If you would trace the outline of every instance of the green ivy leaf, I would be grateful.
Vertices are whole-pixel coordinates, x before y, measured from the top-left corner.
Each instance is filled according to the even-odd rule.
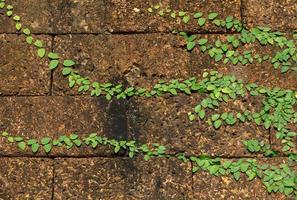
[[[207,88],[207,90],[211,91],[216,89],[216,86],[214,85],[208,85]]]
[[[235,172],[233,175],[234,178],[237,182],[240,178],[240,172]]]
[[[242,172],[246,172],[248,169],[250,165],[249,163],[244,162],[240,164],[240,168]]]
[[[29,36],[27,38],[26,36],[26,41],[28,44],[32,44],[33,42],[33,37]]]
[[[57,60],[51,60],[49,66],[51,70],[55,70],[53,69],[57,68],[58,64],[59,66],[59,61]]]
[[[23,33],[28,36],[32,33],[31,32],[28,28],[24,28],[26,29],[23,29]]]
[[[51,152],[52,148],[52,144],[46,144],[46,146],[45,144],[43,148],[44,150],[47,154]]]
[[[43,47],[43,44],[41,40],[36,40],[34,44],[36,47],[41,48]]]
[[[38,49],[37,53],[40,58],[43,58],[44,57],[46,52],[44,48],[39,48],[41,49]]]
[[[56,53],[50,52],[48,55],[49,58],[52,59],[56,59],[54,60],[59,59],[59,55]]]
[[[210,20],[214,20],[218,15],[218,13],[212,12],[214,13],[210,13],[208,16],[209,21]]]
[[[190,51],[195,47],[196,43],[197,42],[191,41],[193,42],[188,42],[187,45],[187,50]]]
[[[190,16],[187,15],[183,17],[183,22],[187,24],[190,20]]]
[[[44,137],[43,139],[42,137],[41,144],[44,145],[49,144],[51,140],[52,139],[48,137]]]
[[[226,94],[229,94],[233,91],[229,88],[226,87],[222,89],[222,92]]]
[[[199,114],[200,119],[204,119],[206,115],[206,112],[204,110],[200,110],[202,111],[199,111],[198,116]]]
[[[72,68],[68,67],[64,67],[62,73],[65,77],[66,76],[68,75],[72,72]]]
[[[16,28],[18,31],[21,30],[22,26],[22,24],[20,23],[16,23]]]
[[[13,8],[13,6],[11,5],[7,5],[7,9],[10,10],[14,9]]]
[[[78,137],[78,135],[73,133],[74,134],[72,134],[68,137],[72,140],[76,140]]]
[[[31,139],[27,141],[28,146],[29,145],[32,145],[38,142],[36,139]]]
[[[222,121],[220,120],[216,120],[214,123],[214,127],[217,129],[221,127],[222,123]]]
[[[194,18],[197,19],[203,16],[203,13],[199,12],[198,12],[194,14]]]
[[[210,166],[208,169],[210,174],[215,174],[219,171],[220,167],[219,165],[212,165],[214,166]]]
[[[38,152],[40,145],[37,143],[35,143],[31,145],[31,149],[33,153],[34,153]]]
[[[79,139],[77,139],[72,142],[78,147],[80,147],[82,145],[82,141]]]
[[[16,21],[20,21],[20,16],[16,15],[12,18]]]
[[[289,67],[287,66],[283,66],[281,69],[281,73],[286,73],[289,69]]]
[[[121,147],[118,145],[114,148],[114,152],[117,153],[120,151]]]
[[[269,129],[271,125],[271,121],[268,120],[264,122],[264,125],[265,129]]]
[[[74,61],[70,60],[65,60],[63,63],[64,66],[67,67],[71,67],[75,65],[76,63]]]
[[[7,138],[8,142],[13,143],[14,142],[14,138],[10,136]]]
[[[13,12],[14,11],[9,10],[11,11],[7,11],[6,14],[8,17],[12,16]]]
[[[26,148],[26,143],[24,142],[20,142],[19,141],[18,146],[23,152]]]
[[[178,12],[178,15],[181,17],[185,16],[186,14],[187,13],[183,11],[179,11],[181,12]]]
[[[203,45],[205,45],[208,41],[208,39],[204,38],[203,38],[199,40],[198,43],[200,46]]]
[[[206,19],[204,18],[199,18],[198,21],[199,26],[201,26],[201,27],[205,25],[206,21]]]
[[[250,181],[254,179],[255,179],[257,174],[254,172],[250,170],[249,170],[246,172],[248,176],[248,180]]]

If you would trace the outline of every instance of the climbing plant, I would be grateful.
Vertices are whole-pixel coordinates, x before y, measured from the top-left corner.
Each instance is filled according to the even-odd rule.
[[[270,62],[276,69],[281,68],[282,73],[288,72],[290,70],[297,72],[297,55],[295,43],[293,39],[296,34],[294,31],[292,39],[288,39],[285,33],[279,32],[273,32],[270,27],[260,27],[262,26],[255,27],[250,30],[246,29],[240,21],[240,20],[232,16],[228,16],[225,18],[220,18],[219,14],[215,12],[207,13],[197,12],[191,13],[181,10],[174,10],[169,7],[163,7],[160,5],[156,5],[147,9],[148,13],[156,14],[162,17],[166,17],[178,21],[185,24],[194,23],[201,27],[212,24],[228,31],[235,31],[236,34],[228,35],[224,41],[218,39],[211,44],[209,40],[203,36],[199,36],[196,34],[188,35],[187,33],[174,30],[173,33],[183,36],[187,44],[187,50],[191,51],[197,47],[201,52],[206,53],[217,62],[223,62],[224,64],[231,63],[235,65],[239,64],[246,65],[250,63],[256,63]],[[245,50],[247,45],[251,45],[257,43],[263,46],[273,46],[280,49],[273,55],[265,54],[255,51],[255,49]],[[246,47],[244,49],[239,47]]]
[[[265,163],[260,163],[253,159],[242,159],[238,160],[217,158],[204,155],[186,155],[182,153],[173,156],[167,151],[168,147],[158,144],[140,144],[136,141],[117,140],[104,137],[94,133],[81,137],[75,133],[68,135],[63,135],[57,138],[48,137],[40,138],[26,138],[12,134],[7,131],[2,131],[0,136],[6,141],[17,145],[20,150],[25,151],[29,149],[34,153],[44,151],[47,155],[55,148],[63,148],[70,149],[75,147],[88,146],[96,149],[99,145],[110,147],[117,153],[125,153],[131,158],[137,155],[143,155],[144,159],[148,160],[155,157],[175,158],[183,162],[192,162],[192,173],[204,170],[215,176],[224,176],[231,175],[237,181],[244,175],[250,180],[260,179],[269,192],[279,192],[289,196],[293,196],[297,199],[297,174],[292,168],[297,162],[297,155],[293,150],[296,146],[297,133],[292,130],[292,125],[297,123],[297,113],[294,109],[297,101],[297,92],[292,90],[260,86],[254,83],[245,83],[231,75],[224,75],[216,71],[203,72],[201,81],[194,77],[183,80],[160,81],[150,89],[131,86],[127,88],[121,84],[93,82],[87,77],[80,75],[79,71],[74,68],[79,64],[70,59],[62,59],[57,52],[49,52],[45,49],[43,41],[32,35],[30,29],[23,26],[20,16],[14,14],[12,5],[7,4],[5,0],[0,0],[0,9],[4,9],[7,16],[14,20],[16,30],[24,35],[26,42],[36,48],[36,55],[41,59],[49,59],[49,70],[55,70],[61,65],[63,76],[68,79],[69,87],[94,96],[105,96],[108,101],[114,98],[123,99],[130,97],[142,97],[149,98],[168,94],[174,96],[182,94],[191,95],[197,92],[206,97],[188,112],[188,118],[193,123],[199,120],[207,123],[215,129],[219,129],[223,126],[236,126],[236,124],[249,122],[268,130],[276,130],[276,138],[282,142],[282,149],[278,151],[272,149],[270,144],[254,139],[242,141],[242,145],[251,153],[258,153],[270,158],[282,153],[287,156],[287,161],[279,165],[273,165]],[[203,52],[207,53],[217,62],[221,61],[235,65],[239,63],[244,64],[256,62],[271,62],[275,68],[281,68],[282,73],[297,73],[296,65],[297,57],[295,44],[293,39],[288,39],[284,33],[271,31],[269,27],[258,27],[247,30],[240,21],[231,16],[222,20],[216,12],[206,13],[198,12],[191,14],[185,11],[179,11],[168,8],[162,8],[162,5],[154,5],[147,9],[147,12],[157,14],[162,17],[167,17],[181,21],[186,24],[193,22],[202,27],[208,24],[213,24],[219,27],[238,32],[238,35],[229,35],[225,41],[217,40],[212,45],[207,38],[190,35],[184,32],[173,31],[186,39],[186,50],[191,51],[196,48]],[[262,108],[255,112],[248,110],[235,111],[231,110],[223,113],[216,112],[221,104],[248,97],[262,98]],[[254,54],[254,51],[238,51],[241,46],[257,42],[263,46],[271,45],[277,47],[281,50],[274,55],[266,55]],[[296,37],[295,31],[292,37]]]

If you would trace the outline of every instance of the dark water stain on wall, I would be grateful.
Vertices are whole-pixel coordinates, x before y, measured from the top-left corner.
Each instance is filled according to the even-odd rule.
[[[128,128],[126,112],[127,105],[127,101],[125,100],[120,100],[114,99],[109,103],[107,113],[107,133],[110,138],[117,139],[117,140],[124,139],[128,139]]]
[[[117,99],[115,96],[108,104],[106,112],[106,119],[105,123],[104,132],[108,138],[120,140],[137,140],[139,136],[140,130],[139,132],[139,127],[137,122],[140,115],[139,113],[138,107],[135,102],[134,97],[127,97],[127,99]],[[111,81],[117,84],[122,83],[125,88],[129,87],[128,82],[123,78],[121,77]]]

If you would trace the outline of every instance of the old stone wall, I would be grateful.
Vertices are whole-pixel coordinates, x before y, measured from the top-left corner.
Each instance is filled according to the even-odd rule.
[[[191,123],[186,115],[202,98],[197,95],[188,96],[145,98],[133,97],[127,100],[113,100],[109,102],[103,97],[96,98],[81,94],[69,89],[67,81],[61,74],[60,69],[50,73],[47,66],[49,61],[35,57],[35,49],[29,48],[22,37],[15,33],[13,22],[2,12],[0,16],[0,128],[25,137],[57,136],[74,132],[80,135],[96,132],[109,138],[124,139],[133,139],[143,143],[151,144],[156,142],[169,147],[172,153],[184,152],[189,155],[202,153],[236,160],[245,157],[254,157],[260,162],[281,163],[285,157],[268,158],[250,153],[239,143],[243,140],[253,138],[264,140],[276,148],[280,145],[274,138],[273,132],[252,124],[246,123],[233,127],[224,127],[218,130],[203,122]],[[16,0],[12,2],[15,12],[22,17],[23,23],[31,27],[32,32],[45,41],[46,50],[58,52],[64,58],[72,58],[80,63],[78,70],[93,80],[118,82],[139,87],[149,87],[159,80],[184,79],[192,76],[201,77],[203,70],[214,69],[227,74],[232,74],[246,82],[254,82],[271,87],[275,86],[296,90],[297,84],[296,72],[283,74],[268,64],[263,65],[254,63],[245,66],[216,63],[206,55],[197,50],[189,52],[183,47],[185,43],[181,38],[170,33],[173,28],[205,35],[210,39],[223,38],[232,33],[213,26],[207,26],[202,29],[194,25],[176,24],[171,21],[143,12],[133,12],[134,8],[145,9],[149,5],[159,1],[124,0]],[[192,174],[190,164],[182,163],[173,159],[155,158],[147,162],[138,157],[131,159],[124,155],[115,155],[110,148],[100,147],[94,150],[86,147],[80,148],[54,150],[48,155],[42,152],[35,154],[28,152],[20,152],[16,145],[0,141],[0,199],[165,199],[287,199],[282,194],[269,194],[259,180],[251,182],[243,178],[237,183],[233,178],[212,176],[205,172]],[[216,11],[224,16],[232,15],[240,19],[249,27],[264,24],[285,32],[291,32],[297,28],[297,2],[292,0],[181,0],[166,2],[176,8],[186,8],[191,11],[200,10],[204,12]],[[245,104],[256,107],[261,105],[261,101],[255,98],[246,100]],[[239,107],[237,101],[222,108]],[[264,51],[274,51],[268,48]]]

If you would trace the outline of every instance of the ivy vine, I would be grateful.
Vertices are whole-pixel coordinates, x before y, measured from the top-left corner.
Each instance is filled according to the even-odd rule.
[[[270,27],[260,27],[262,26],[255,27],[250,30],[246,29],[239,19],[232,16],[227,16],[225,19],[221,18],[217,12],[205,13],[199,12],[191,13],[181,10],[174,10],[169,7],[162,7],[161,4],[149,7],[147,10],[149,13],[156,14],[162,17],[166,17],[174,20],[178,20],[185,24],[194,23],[201,27],[205,26],[207,24],[213,24],[218,27],[223,28],[229,31],[234,31],[239,34],[228,35],[225,41],[218,39],[211,45],[209,40],[203,36],[199,36],[196,34],[189,35],[185,32],[181,32],[174,30],[173,33],[178,34],[184,37],[187,44],[186,46],[188,51],[192,51],[195,47],[199,47],[201,52],[206,53],[217,62],[223,62],[224,64],[231,63],[234,65],[240,64],[245,65],[256,62],[261,63],[266,62],[270,62],[276,69],[280,68],[282,73],[288,72],[290,70],[297,73],[297,53],[294,38],[296,39],[296,32],[293,33],[293,38],[289,40],[286,34],[278,31],[277,32],[273,32]],[[280,50],[273,55],[254,53],[254,49],[248,50],[240,49],[240,47],[245,47],[256,42],[263,46],[269,45],[278,47]]]

